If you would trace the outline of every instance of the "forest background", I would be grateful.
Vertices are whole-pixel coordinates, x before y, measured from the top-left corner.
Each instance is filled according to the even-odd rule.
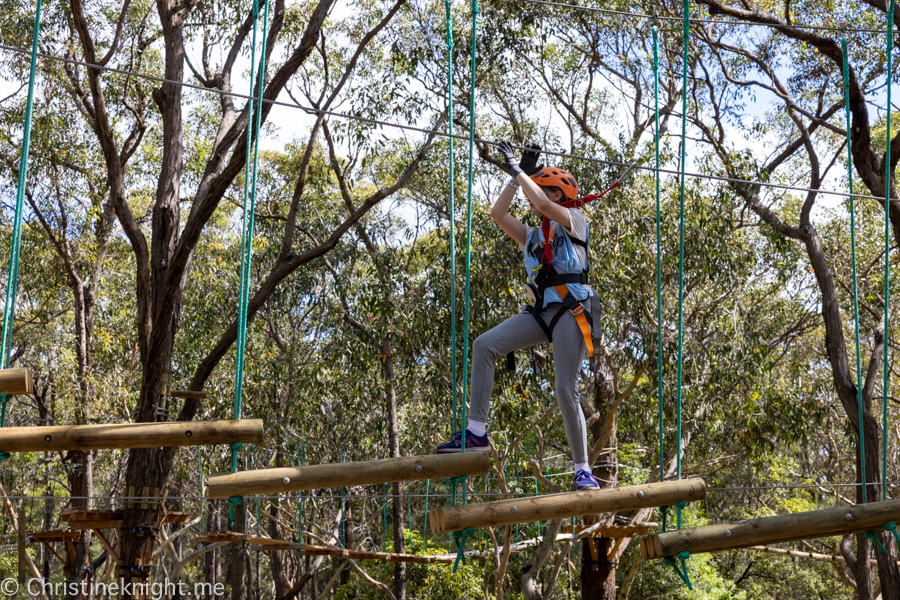
[[[896,317],[884,332],[884,210],[887,88],[886,5],[879,0],[691,2],[687,88],[682,87],[681,3],[605,1],[597,12],[524,1],[492,0],[479,6],[472,77],[472,5],[453,3],[449,97],[445,5],[428,0],[273,2],[268,9],[265,77],[242,417],[264,419],[267,442],[240,452],[240,468],[351,461],[430,452],[453,428],[451,298],[457,300],[456,390],[462,390],[465,236],[471,235],[470,341],[523,306],[521,254],[490,220],[489,206],[507,179],[490,142],[474,144],[471,229],[466,228],[469,141],[456,138],[452,178],[447,119],[464,139],[472,116],[477,139],[542,144],[546,163],[571,169],[585,193],[602,191],[631,163],[654,166],[653,26],[658,27],[661,150],[662,328],[656,320],[656,182],[653,170],[635,169],[621,188],[585,208],[591,232],[591,282],[604,301],[602,357],[583,371],[582,396],[596,472],[609,488],[659,478],[657,340],[662,330],[664,474],[674,476],[677,341],[680,135],[683,94],[687,95],[684,248],[683,474],[705,478],[710,494],[684,511],[686,526],[851,504],[861,499],[849,199],[816,190],[847,191],[847,142],[840,37],[848,37],[858,293],[867,482],[881,482],[881,442],[886,434],[888,495],[895,494],[898,468]],[[68,0],[44,5],[39,46],[39,59],[12,363],[35,371],[36,392],[10,400],[7,426],[231,418],[247,139],[253,23],[250,3],[230,0]],[[15,574],[13,510],[24,506],[29,531],[57,528],[61,509],[116,507],[130,485],[168,489],[167,509],[190,512],[190,523],[163,527],[166,549],[155,553],[152,537],[123,532],[112,541],[125,564],[150,564],[168,580],[224,582],[229,600],[252,598],[900,598],[894,541],[879,533],[892,555],[886,558],[862,536],[813,540],[783,547],[838,557],[828,562],[746,551],[694,556],[688,562],[693,592],[662,562],[641,564],[634,541],[602,539],[598,562],[555,521],[478,532],[468,543],[489,556],[462,566],[383,564],[254,552],[238,544],[204,549],[191,535],[226,529],[226,502],[202,500],[201,475],[229,469],[230,450],[225,447],[20,454],[0,463],[4,496],[0,569]],[[425,509],[448,502],[445,482],[418,482],[246,499],[238,509],[238,527],[274,537],[427,554],[448,552],[450,539],[427,531]],[[469,480],[470,500],[569,489],[571,464],[555,399],[549,346],[520,353],[515,373],[498,368],[490,429],[495,448],[492,474]],[[3,179],[0,255],[8,256],[24,119],[34,4],[5,0],[0,3],[0,175]],[[30,546],[29,561],[50,580],[98,579],[112,567],[106,550],[85,531],[65,567],[44,547]],[[162,374],[171,372],[174,388],[210,391],[210,401],[161,401],[156,391]],[[900,211],[894,203],[887,233],[895,282]],[[618,524],[661,520],[656,510],[602,517]],[[159,525],[160,511],[125,512],[130,526]],[[880,369],[887,336],[891,379],[884,394]],[[900,137],[893,137],[890,171],[900,157]],[[455,239],[456,281],[451,281],[451,232]],[[513,211],[533,222],[520,195]],[[884,401],[890,414],[886,432],[879,423]]]

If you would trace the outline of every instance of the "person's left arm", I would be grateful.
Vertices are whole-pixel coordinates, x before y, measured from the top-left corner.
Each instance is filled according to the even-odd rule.
[[[509,169],[515,180],[521,187],[526,196],[541,214],[558,223],[568,230],[571,226],[568,210],[551,200],[542,188],[532,180],[530,176],[523,171],[516,156],[513,146],[507,142],[502,142],[499,147],[505,158],[504,163]]]

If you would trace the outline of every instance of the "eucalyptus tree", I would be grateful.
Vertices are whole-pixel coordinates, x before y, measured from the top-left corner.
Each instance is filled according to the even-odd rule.
[[[885,55],[870,33],[853,29],[882,29],[887,7],[876,2],[855,3],[829,9],[819,3],[792,4],[790,8],[699,0],[713,19],[691,27],[692,50],[688,59],[691,81],[686,91],[691,101],[689,118],[712,157],[710,172],[738,179],[727,184],[730,191],[767,226],[770,236],[800,242],[815,280],[825,333],[823,347],[829,363],[834,387],[844,409],[846,422],[856,431],[863,430],[869,498],[878,498],[882,470],[878,460],[881,435],[872,405],[880,377],[886,338],[880,276],[870,270],[864,271],[859,297],[865,364],[855,375],[849,356],[854,344],[844,336],[848,300],[841,301],[840,287],[852,294],[850,281],[837,281],[835,259],[817,226],[816,212],[824,200],[819,190],[834,186],[834,165],[844,165],[845,139],[841,27],[849,28],[850,52],[848,73],[849,107],[852,118],[851,149],[856,176],[870,195],[897,197],[893,176],[900,141],[893,137],[890,169],[886,163],[885,145],[880,146],[872,133],[879,121],[870,114],[870,103],[877,103],[887,79]],[[854,557],[846,545],[848,564],[853,564],[858,598],[872,598],[872,575],[866,558],[871,550],[867,539],[859,535]],[[900,598],[900,576],[894,560],[877,552],[880,587],[884,598]],[[759,132],[776,141],[777,149],[766,157],[734,139],[736,130],[751,139]],[[773,99],[769,111],[753,120],[740,112],[751,93]],[[810,190],[797,196],[770,189],[758,181],[788,182]],[[900,216],[896,204],[890,204],[891,234],[896,243]],[[759,24],[751,28],[733,26],[733,20]],[[835,28],[815,30],[802,26],[822,24]],[[676,13],[675,6],[659,5],[668,14]],[[860,264],[868,264],[874,257],[860,255]],[[887,170],[892,173],[889,187],[885,179]],[[869,220],[862,227],[878,227]],[[857,206],[871,200],[857,199]],[[856,501],[863,500],[861,487]],[[863,416],[859,424],[860,403]]]
[[[233,3],[126,2],[120,5],[86,5],[77,0],[48,8],[40,45],[50,55],[65,55],[70,62],[45,61],[38,93],[53,100],[58,114],[70,115],[89,128],[94,172],[102,173],[91,197],[96,206],[109,208],[93,218],[108,229],[113,214],[134,255],[135,336],[141,367],[141,389],[135,413],[139,423],[158,420],[160,377],[171,369],[173,342],[183,318],[184,296],[197,246],[213,216],[223,209],[223,199],[239,183],[247,161],[251,105],[239,95],[240,64],[253,42],[254,20],[244,5]],[[303,227],[297,220],[308,197],[309,162],[328,110],[337,107],[359,85],[353,75],[364,68],[368,77],[387,77],[398,84],[390,91],[388,106],[408,94],[402,75],[379,63],[369,45],[404,8],[404,0],[385,4],[379,12],[364,11],[334,23],[335,36],[323,37],[326,19],[333,7],[333,0],[289,7],[281,0],[260,7],[260,15],[272,14],[265,41],[265,79],[253,83],[253,95],[262,95],[261,122],[268,123],[274,101],[303,89],[314,120],[298,174],[284,208],[278,258],[265,266],[248,305],[251,319],[281,282],[300,266],[330,251],[348,229],[383,199],[400,189],[430,149],[433,134],[411,147],[386,184],[376,180],[371,191],[350,212],[337,204],[317,242],[298,236]],[[124,479],[127,487],[164,489],[177,451],[171,449],[130,450]],[[152,538],[129,534],[137,527],[158,525],[162,510],[126,509],[124,531],[119,550],[122,565],[149,564]],[[190,388],[200,390],[237,337],[236,316],[193,370]],[[185,111],[194,106],[208,114],[207,127],[193,131],[186,129]],[[187,401],[176,418],[191,420],[197,409],[196,401]],[[443,119],[439,111],[421,116],[423,124],[438,127]],[[66,145],[67,131],[59,130],[57,148]],[[105,68],[134,71],[142,75],[108,73]],[[360,110],[373,103],[385,98],[364,98]],[[45,174],[38,168],[32,172],[32,183]],[[22,46],[19,28],[9,33]],[[71,214],[85,210],[77,205],[65,208]],[[27,11],[20,6],[16,14],[28,19]],[[186,82],[202,89],[185,88]]]

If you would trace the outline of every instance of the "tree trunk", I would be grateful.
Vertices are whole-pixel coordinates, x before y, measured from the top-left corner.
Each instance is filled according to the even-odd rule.
[[[204,581],[211,584],[215,589],[215,585],[221,580],[220,551],[218,547],[204,554]],[[207,519],[206,530],[211,533],[218,532],[220,528],[218,511],[217,511],[219,500],[210,500],[207,513],[208,515]],[[218,600],[214,594],[210,594],[203,599],[206,600]]]
[[[231,544],[230,576],[229,579],[231,587],[231,600],[244,600],[245,596],[244,584],[245,566],[246,561],[245,556],[245,546],[243,542],[236,542]],[[231,530],[236,532],[245,533],[245,515],[246,501],[242,500],[240,504],[235,508],[235,522],[234,526]]]
[[[584,600],[616,600],[616,564],[609,562],[610,539],[606,538],[585,539],[582,543],[582,561],[581,578],[582,596]],[[604,360],[596,360],[596,374],[597,384],[594,394],[594,404],[601,415],[591,427],[592,436],[596,441],[602,433],[610,408],[610,404],[615,398],[612,374]],[[600,483],[601,488],[616,488],[618,475],[616,443],[616,422],[613,414],[609,438],[609,447],[613,449],[600,455],[600,466],[593,466],[594,473]],[[600,516],[594,515],[584,519],[585,525],[596,523]],[[593,551],[590,544],[595,544]]]
[[[92,455],[90,451],[75,451],[68,453],[67,458],[71,465],[69,472],[69,481],[71,492],[71,504],[72,508],[90,509],[93,492],[92,469]],[[91,529],[82,530],[81,535],[75,545],[75,553],[73,559],[65,568],[67,584],[75,584],[75,586],[66,585],[66,598],[73,600],[86,600],[88,596],[86,587],[82,588],[81,583],[85,581],[90,569],[90,555]]]
[[[400,458],[400,452],[399,431],[397,413],[397,398],[394,383],[394,374],[391,341],[386,335],[383,341],[384,365],[384,376],[388,385],[387,406],[389,449],[391,458]],[[394,482],[391,487],[393,496],[392,501],[393,531],[394,553],[405,553],[403,498],[402,490],[400,482]],[[397,600],[406,600],[406,562],[397,562],[394,566],[394,594]]]

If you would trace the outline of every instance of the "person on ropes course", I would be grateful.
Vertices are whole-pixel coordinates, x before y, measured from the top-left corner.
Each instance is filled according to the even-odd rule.
[[[537,165],[541,149],[538,145],[524,152],[520,163],[511,144],[504,143],[499,146],[504,156],[504,165],[513,176],[503,189],[491,210],[491,216],[503,231],[523,249],[527,280],[525,290],[531,305],[477,338],[473,343],[470,388],[470,411],[465,436],[465,451],[482,451],[491,449],[486,428],[497,357],[549,341],[554,343],[555,393],[563,418],[567,440],[572,451],[576,490],[598,489],[599,485],[588,462],[586,425],[577,394],[577,379],[586,349],[590,357],[593,353],[592,324],[589,303],[597,295],[587,284],[588,265],[587,260],[588,227],[583,212],[574,207],[578,202],[578,186],[574,177],[565,170]],[[520,186],[524,191],[533,215],[543,218],[541,228],[526,226],[508,211]],[[461,452],[463,432],[454,432],[451,440],[438,446],[437,453]]]

